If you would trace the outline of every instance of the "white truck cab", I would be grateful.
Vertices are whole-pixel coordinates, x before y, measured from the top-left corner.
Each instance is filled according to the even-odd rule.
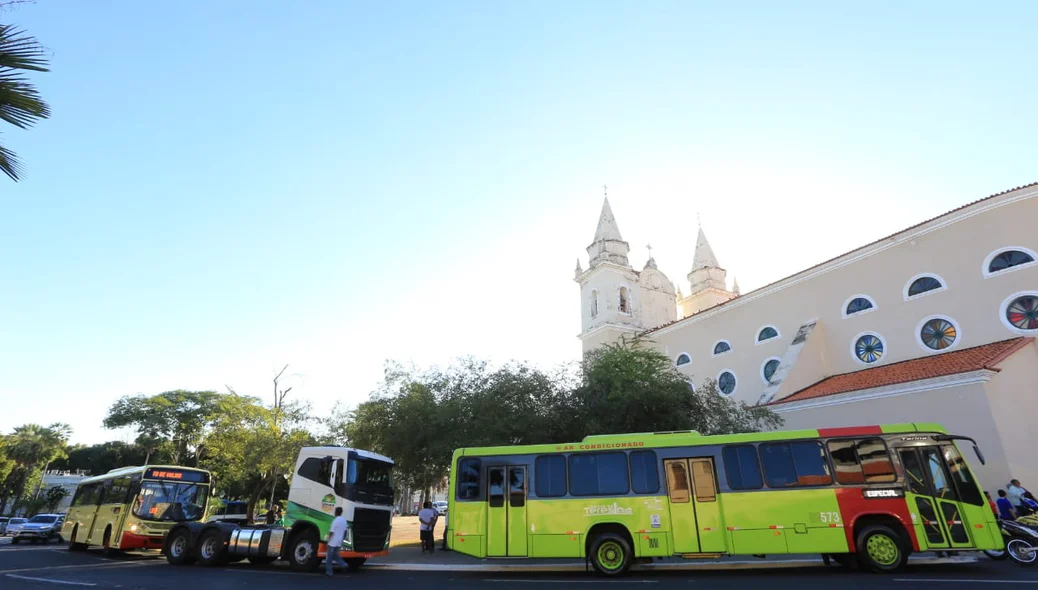
[[[389,458],[372,452],[344,447],[303,447],[299,452],[291,482],[283,527],[274,527],[263,525],[241,526],[226,522],[186,522],[175,525],[167,535],[163,550],[170,564],[179,565],[198,561],[204,565],[216,565],[247,558],[254,563],[269,563],[283,558],[297,571],[314,571],[326,553],[325,541],[336,507],[341,507],[349,527],[340,552],[351,570],[359,569],[368,558],[388,553],[393,505],[392,471],[393,461]]]

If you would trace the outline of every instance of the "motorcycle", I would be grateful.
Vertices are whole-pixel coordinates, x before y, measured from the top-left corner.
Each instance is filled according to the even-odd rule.
[[[1038,530],[1020,522],[1015,521],[999,520],[999,527],[1006,547],[1001,551],[987,550],[983,552],[993,560],[1003,560],[1010,558],[1015,562],[1022,565],[1034,565],[1038,560]]]

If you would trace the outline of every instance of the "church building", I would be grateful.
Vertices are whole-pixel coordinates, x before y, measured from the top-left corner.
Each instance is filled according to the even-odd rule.
[[[678,287],[649,258],[640,272],[634,269],[608,200],[604,202],[592,244],[588,245],[589,268],[584,271],[578,258],[575,280],[580,286],[582,324],[580,337],[584,351],[636,335],[668,356],[695,386],[714,379],[721,394],[746,403],[766,405],[785,419],[784,428],[812,428],[907,422],[938,422],[954,433],[976,438],[988,463],[973,462],[986,489],[992,492],[1014,478],[1038,488],[1038,344],[1038,182],[976,201],[742,295],[736,283],[727,287],[727,276],[700,227],[687,281]]]

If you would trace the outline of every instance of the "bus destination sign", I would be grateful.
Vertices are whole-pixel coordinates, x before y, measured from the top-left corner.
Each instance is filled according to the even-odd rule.
[[[199,471],[161,468],[149,468],[144,475],[144,479],[153,479],[181,481],[196,483],[208,483],[209,478],[207,473]]]

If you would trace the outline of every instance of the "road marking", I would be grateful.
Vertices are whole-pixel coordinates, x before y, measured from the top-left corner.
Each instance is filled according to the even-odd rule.
[[[964,583],[986,583],[1019,584],[1038,584],[1038,580],[1002,580],[980,579],[967,579],[935,578],[895,578],[894,581],[899,582],[931,582],[936,583],[941,582]]]
[[[564,584],[583,583],[596,584],[607,583],[630,584],[640,583],[645,584],[654,584],[659,582],[656,580],[558,580],[536,579],[484,579],[483,582],[494,583],[545,583],[566,585]]]
[[[98,585],[95,583],[78,582],[59,580],[18,575],[12,574],[6,574],[6,577],[25,580],[48,583],[79,586],[86,586],[90,587]]]
[[[0,570],[0,573],[19,573],[46,570],[69,569],[83,569],[103,567],[105,568],[118,567],[138,566],[145,565],[154,565],[161,562],[146,562],[112,562],[88,564],[84,564],[57,566],[49,566],[13,569]]]

